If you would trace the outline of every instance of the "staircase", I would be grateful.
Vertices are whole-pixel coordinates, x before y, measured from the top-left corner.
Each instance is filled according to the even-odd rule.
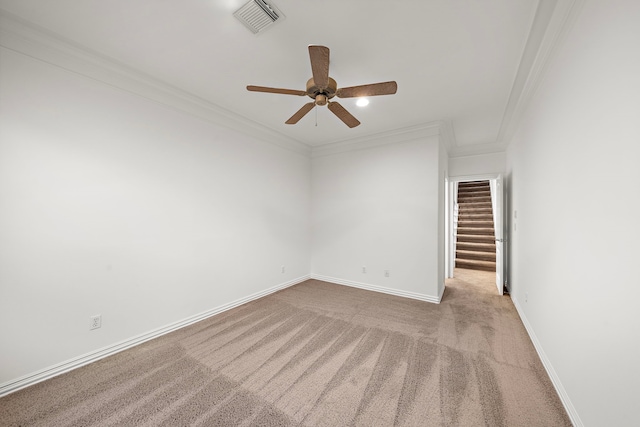
[[[455,267],[460,268],[490,271],[496,271],[496,249],[490,187],[489,181],[475,181],[473,182],[459,182],[458,187],[458,213]]]

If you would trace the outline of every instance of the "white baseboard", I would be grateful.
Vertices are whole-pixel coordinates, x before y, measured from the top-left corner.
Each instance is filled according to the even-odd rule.
[[[117,353],[197,322],[246,303],[310,279],[310,275],[305,275],[287,282],[282,283],[267,289],[187,318],[120,342],[86,354],[4,383],[0,385],[0,397],[4,396],[24,388],[67,372]]]
[[[358,282],[321,275],[315,274],[311,274],[311,278],[332,283],[378,292],[403,297],[429,302],[439,304],[441,301],[443,291],[438,297],[434,296],[384,287]]]
[[[555,389],[558,394],[563,405],[572,423],[576,427],[583,427],[584,425],[579,416],[569,397],[551,363],[544,351],[532,327],[517,300],[512,295],[512,300],[530,338],[541,360],[546,371],[550,378]]]

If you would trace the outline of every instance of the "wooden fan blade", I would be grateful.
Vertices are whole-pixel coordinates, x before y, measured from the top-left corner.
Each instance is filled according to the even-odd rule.
[[[312,110],[315,105],[315,102],[311,102],[306,104],[299,110],[290,118],[284,123],[288,124],[295,124],[310,111]]]
[[[362,97],[369,96],[386,95],[395,94],[397,90],[397,83],[394,81],[363,85],[341,88],[337,89],[336,96],[343,98]]]
[[[350,128],[356,127],[361,123],[343,107],[339,103],[335,102],[329,102],[328,105],[329,110],[332,112]]]
[[[330,60],[329,57],[330,53],[329,48],[324,46],[312,45],[308,45],[313,78],[314,82],[318,89],[323,90],[327,88],[329,83],[329,64]]]
[[[248,85],[247,88],[248,91],[260,92],[273,93],[291,95],[303,96],[307,95],[306,91],[286,89],[267,87]]]

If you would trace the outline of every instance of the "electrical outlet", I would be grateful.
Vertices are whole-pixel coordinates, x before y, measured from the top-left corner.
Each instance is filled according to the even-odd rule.
[[[281,273],[285,273],[285,267],[284,264],[281,268]]]
[[[364,265],[362,268],[362,273],[366,273],[366,268]]]
[[[101,327],[101,315],[97,315],[95,316],[91,316],[90,319],[90,330],[96,329]]]
[[[390,272],[389,270],[385,270],[384,275],[385,273],[385,277],[389,277],[390,276]]]

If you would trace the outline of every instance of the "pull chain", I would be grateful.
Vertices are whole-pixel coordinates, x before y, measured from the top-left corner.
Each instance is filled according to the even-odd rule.
[[[318,124],[318,109],[316,104],[315,109],[315,125],[317,128]]]

